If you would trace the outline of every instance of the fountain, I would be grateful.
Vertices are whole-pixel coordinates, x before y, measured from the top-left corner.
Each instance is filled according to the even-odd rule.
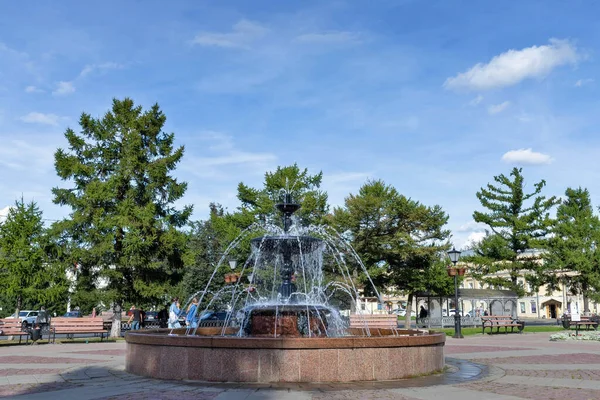
[[[276,382],[335,382],[392,380],[441,371],[444,366],[444,334],[418,330],[385,329],[370,327],[365,318],[359,327],[350,327],[333,303],[341,297],[346,297],[349,305],[359,299],[359,291],[351,278],[350,264],[361,268],[368,278],[366,269],[352,248],[338,235],[332,235],[323,227],[300,227],[293,220],[293,215],[301,206],[293,201],[290,192],[284,192],[283,201],[275,206],[283,216],[282,227],[266,224],[252,226],[230,244],[204,289],[191,296],[199,298],[200,316],[217,308],[228,312],[225,320],[204,322],[200,319],[199,327],[129,332],[126,336],[127,347],[126,368],[128,372],[154,378],[204,381],[269,383]],[[217,289],[215,276],[230,254],[246,236],[258,229],[263,230],[263,235],[250,239],[251,254],[231,284]],[[333,264],[338,278],[327,281],[324,269],[325,257]]]

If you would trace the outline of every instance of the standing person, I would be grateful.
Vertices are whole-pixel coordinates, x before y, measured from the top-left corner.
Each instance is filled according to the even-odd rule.
[[[167,328],[168,326],[169,313],[168,311],[169,305],[167,304],[158,312],[157,317],[157,318],[159,322],[159,327],[162,328]]]
[[[141,316],[140,310],[136,309],[135,305],[132,305],[130,311],[131,309],[131,315],[127,323],[131,323],[131,330],[139,330],[140,326]]]
[[[423,319],[427,317],[428,315],[428,311],[424,308],[423,304],[420,308],[419,317],[419,319]]]
[[[186,324],[191,328],[197,328],[198,324],[198,318],[197,314],[198,308],[198,299],[194,296],[191,303],[188,307],[186,317]]]
[[[180,306],[178,297],[176,297],[172,299],[172,303],[169,310],[169,314],[168,327],[172,329],[175,328],[180,328],[181,326],[178,320],[180,312]]]
[[[97,314],[95,306],[92,311],[92,315],[91,313],[92,318],[94,318],[98,315]]]

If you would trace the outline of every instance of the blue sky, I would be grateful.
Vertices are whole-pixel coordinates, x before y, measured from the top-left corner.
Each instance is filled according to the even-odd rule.
[[[175,133],[177,142],[186,146],[186,154],[175,175],[190,184],[183,203],[195,205],[195,220],[206,217],[208,203],[214,200],[233,210],[238,204],[235,195],[238,181],[260,187],[265,172],[295,162],[315,173],[322,170],[331,205],[340,205],[349,193],[355,193],[367,179],[382,179],[405,195],[429,205],[439,204],[448,212],[457,248],[482,232],[472,221],[472,212],[480,207],[474,193],[500,173],[508,174],[513,166],[523,166],[528,187],[543,177],[547,182],[546,195],[561,195],[568,186],[588,187],[596,204],[600,204],[598,109],[600,24],[596,24],[600,6],[588,1],[469,2],[465,1],[250,1],[117,2],[36,1],[25,7],[13,1],[0,4],[0,165],[0,210],[23,195],[26,201],[35,200],[49,220],[63,217],[70,211],[52,204],[51,187],[67,185],[56,177],[52,156],[57,147],[65,147],[64,131],[68,126],[77,129],[78,115],[84,111],[100,117],[109,108],[113,97],[131,97],[146,108],[157,101],[168,117],[167,131]]]

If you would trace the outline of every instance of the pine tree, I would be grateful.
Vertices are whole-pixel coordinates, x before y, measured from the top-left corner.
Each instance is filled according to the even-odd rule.
[[[425,290],[444,295],[452,289],[452,281],[448,278],[443,263],[439,262],[444,256],[449,247],[448,239],[450,232],[444,228],[448,219],[447,214],[438,206],[429,207],[399,194],[396,189],[379,180],[368,182],[361,187],[357,195],[351,195],[346,198],[344,208],[335,208],[332,222],[334,227],[342,232],[346,232],[352,239],[352,244],[366,266],[376,287],[408,293],[408,306],[410,310],[414,293]],[[410,312],[405,319],[410,323]]]
[[[9,209],[6,219],[0,226],[0,291],[10,299],[14,301],[16,316],[23,307],[38,307],[43,305],[48,307],[49,303],[65,299],[68,287],[64,269],[51,252],[52,245],[51,240],[43,224],[42,213],[35,202],[25,203],[23,198],[15,202],[15,206]]]
[[[525,250],[544,248],[552,221],[549,215],[550,211],[558,202],[555,196],[548,198],[540,194],[545,185],[544,179],[535,184],[532,193],[525,193],[524,180],[521,168],[514,168],[509,175],[512,179],[502,174],[493,178],[498,185],[489,184],[476,193],[483,207],[489,212],[474,211],[473,217],[475,221],[487,225],[488,229],[484,238],[474,249],[475,255],[469,259],[475,265],[474,276],[479,280],[491,286],[508,288],[522,295],[525,289],[518,283],[518,277],[525,271],[530,270],[526,277],[530,284],[537,290],[540,284],[539,275],[540,261],[536,256],[526,256]],[[508,278],[502,276],[501,272],[508,272]]]
[[[580,188],[574,189],[568,188],[565,193],[566,197],[557,209],[556,220],[552,230],[553,235],[549,240],[548,250],[544,255],[547,282],[553,288],[557,288],[561,280],[568,285],[573,294],[582,294],[584,299],[584,312],[589,312],[589,297],[600,300],[600,263],[600,220],[593,212],[593,208],[588,190]]]
[[[185,194],[187,184],[170,176],[184,154],[184,147],[173,148],[174,135],[162,131],[166,118],[157,104],[145,112],[129,98],[123,100],[113,100],[112,110],[99,119],[92,118],[89,114],[83,113],[79,122],[81,129],[80,135],[69,129],[64,133],[69,145],[68,151],[59,148],[55,154],[55,165],[58,176],[72,185],[68,188],[53,188],[54,203],[72,208],[71,216],[58,224],[58,229],[63,231],[63,240],[76,244],[71,256],[82,268],[96,275],[98,280],[106,282],[105,297],[114,307],[112,336],[120,335],[121,310],[125,302],[162,304],[175,284],[181,280],[183,266],[181,257],[185,247],[185,236],[178,229],[186,224],[192,210],[191,205],[178,210],[172,205]]]

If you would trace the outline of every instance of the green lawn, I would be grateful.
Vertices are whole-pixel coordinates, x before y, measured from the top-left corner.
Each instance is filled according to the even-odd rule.
[[[546,332],[557,332],[566,330],[561,326],[554,326],[550,325],[546,326],[528,326],[526,325],[523,332],[525,333]],[[480,334],[482,333],[482,327],[466,327],[461,330],[463,335],[466,336]],[[454,334],[454,328],[446,328],[442,329],[431,329],[434,331],[439,332],[443,332],[450,336]],[[486,328],[486,334],[490,331]],[[500,333],[503,333],[503,329],[501,329]]]

